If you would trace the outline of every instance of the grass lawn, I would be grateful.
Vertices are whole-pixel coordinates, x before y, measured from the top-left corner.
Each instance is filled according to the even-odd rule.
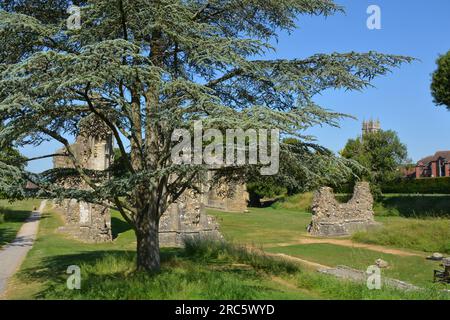
[[[135,258],[135,239],[133,233],[115,212],[113,216],[113,228],[117,237],[112,244],[85,244],[69,238],[55,231],[61,223],[59,216],[48,212],[42,219],[37,241],[27,257],[19,272],[15,277],[7,294],[7,299],[179,299],[310,299],[316,296],[301,289],[286,287],[273,280],[274,274],[253,267],[226,255],[204,258],[187,255],[185,251],[180,249],[162,249],[162,272],[155,275],[145,274],[134,272]],[[67,269],[71,265],[79,265],[82,271],[82,291],[73,291],[66,289]]]
[[[439,262],[425,260],[423,257],[412,256],[404,257],[388,254],[381,253],[370,250],[359,248],[352,248],[329,244],[308,244],[304,245],[297,245],[269,248],[265,251],[280,253],[299,257],[311,261],[330,266],[344,265],[361,270],[365,270],[370,266],[375,264],[376,259],[380,258],[390,263],[390,268],[382,270],[382,274],[388,277],[397,279],[411,283],[420,286],[427,286],[431,284],[433,279],[433,270],[439,267]]]
[[[398,217],[388,217],[382,216],[375,219],[384,224],[382,229],[356,233],[352,237],[353,240],[358,242],[403,248],[424,251],[429,253],[434,252],[440,252],[444,254],[450,254],[450,219],[438,218],[419,219]]]
[[[0,224],[0,248],[5,245],[9,243],[15,239],[17,233],[24,222],[29,216],[31,212],[35,206],[39,206],[40,200],[32,199],[29,200],[19,201],[11,203],[6,200],[0,200],[0,213],[4,213],[4,222]]]
[[[428,252],[440,252],[444,254],[450,254],[450,195],[417,195],[385,194],[379,203],[374,204],[375,215],[376,220],[383,223],[384,228],[355,234],[351,239],[357,242]],[[305,193],[283,198],[271,206],[281,211],[292,210],[299,212],[310,212],[310,208],[313,197],[313,193]],[[349,195],[336,195],[337,200],[348,201]],[[226,221],[226,228],[233,221]],[[250,241],[260,241],[260,239],[251,238]],[[303,233],[304,228],[296,230]],[[304,213],[303,218],[308,217]],[[243,241],[248,240],[242,237]]]
[[[10,285],[6,298],[11,299],[443,299],[449,297],[430,290],[416,293],[407,293],[387,288],[370,292],[365,285],[347,282],[313,272],[288,262],[251,253],[238,246],[216,243],[201,243],[188,245],[186,249],[162,249],[162,271],[157,274],[138,273],[134,270],[135,260],[135,239],[133,233],[117,214],[113,212],[113,228],[116,238],[112,244],[86,244],[70,239],[56,231],[61,222],[59,216],[53,213],[46,213],[42,219],[37,241]],[[289,218],[293,213],[279,211],[281,221],[274,223],[269,220],[269,212],[257,210],[251,212],[270,224],[263,227],[266,232],[284,226],[289,231],[267,234],[267,244],[277,242],[276,235],[280,235],[283,241],[290,240],[290,233],[298,227],[304,227],[308,219],[301,214],[299,219]],[[67,276],[66,271],[69,265],[78,265],[81,269],[81,290],[67,290],[66,285]],[[228,222],[228,234],[238,235],[246,228],[237,222],[238,230],[233,233]],[[249,240],[256,231],[251,224],[244,236]],[[222,215],[224,221],[234,220],[225,213]],[[296,226],[292,226],[293,221],[302,220]],[[259,226],[264,225],[263,221],[259,220]],[[244,219],[244,215],[236,215]],[[270,213],[277,214],[278,210]]]
[[[373,265],[376,259],[381,258],[391,263],[391,268],[384,271],[387,276],[423,286],[431,284],[434,269],[439,267],[439,263],[428,261],[423,257],[397,256],[359,248],[351,248],[329,244],[306,244],[286,246],[286,244],[294,242],[306,234],[306,227],[311,219],[311,215],[305,212],[283,209],[274,209],[269,207],[261,209],[250,208],[250,213],[242,214],[208,211],[219,219],[224,236],[228,239],[240,243],[246,243],[262,247],[266,250],[275,253],[282,253],[300,257],[311,261],[330,266],[345,265],[362,270],[366,270],[368,266]],[[436,248],[450,241],[450,219],[432,219],[422,220],[397,217],[375,217],[385,225],[385,229],[369,233],[360,233],[353,237],[353,240],[422,251],[434,244]],[[365,241],[364,235],[375,237],[386,237],[390,234],[398,240],[390,242]],[[424,243],[430,246],[414,246],[413,243],[419,244]]]
[[[286,209],[277,209],[269,207],[267,208],[249,208],[250,213],[230,213],[212,210],[208,210],[209,214],[216,216],[220,224],[222,232],[227,239],[231,241],[250,244],[268,246],[281,243],[286,243],[298,240],[298,236],[306,235],[306,229],[311,220],[311,214],[306,212]]]

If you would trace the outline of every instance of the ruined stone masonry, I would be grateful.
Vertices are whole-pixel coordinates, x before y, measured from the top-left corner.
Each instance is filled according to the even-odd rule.
[[[88,242],[107,242],[112,240],[111,225],[111,218],[109,208],[104,206],[71,199],[67,199],[60,202],[55,202],[55,206],[64,213],[65,225],[59,230],[68,233],[81,240]],[[87,169],[102,171],[107,169],[111,165],[113,157],[112,152],[113,148],[112,135],[108,128],[94,117],[86,117],[80,123],[80,131],[75,142],[70,148],[80,163],[81,166]],[[69,158],[65,156],[55,156],[53,162],[55,168],[73,168],[73,164]],[[67,179],[59,183],[66,188],[90,189],[84,181],[74,181]],[[57,154],[64,154],[68,151],[64,148],[57,151]]]
[[[246,185],[244,182],[232,181],[225,181],[225,179],[220,179],[217,181],[213,181],[213,173],[209,172],[208,176],[209,184],[209,191],[207,192],[207,196],[205,200],[205,207],[230,212],[243,212],[247,211],[249,198]]]
[[[214,217],[207,215],[205,211],[205,203],[207,194],[203,192],[199,193],[192,190],[186,190],[176,202],[171,205],[163,215],[160,221],[159,229],[159,234],[160,246],[167,247],[183,247],[184,239],[189,238],[201,238],[214,239],[218,240],[223,238],[219,230],[219,226]]]
[[[222,239],[218,224],[213,217],[206,215],[205,210],[205,204],[207,196],[206,187],[204,191],[199,193],[192,190],[185,191],[177,201],[171,205],[161,218],[160,225],[160,247],[178,247],[183,245],[183,239],[187,237],[203,237]],[[65,224],[60,230],[70,234],[80,240],[88,242],[106,242],[112,240],[110,209],[107,207],[91,203],[81,202],[71,198],[59,203],[55,201],[55,206],[63,212]],[[102,171],[108,169],[112,163],[113,157],[113,149],[112,134],[101,122],[92,117],[87,117],[80,122],[80,131],[71,149],[84,168]],[[73,168],[73,164],[67,156],[55,156],[54,161],[54,168]],[[88,188],[84,182],[67,180],[59,182],[66,188]],[[57,154],[66,154],[66,149],[57,150]]]
[[[340,203],[335,199],[332,188],[326,187],[322,187],[316,193],[313,200],[312,208],[313,214],[311,223],[307,230],[313,235],[326,237],[350,235],[355,232],[369,229],[380,225],[374,221],[373,202],[373,198],[370,189],[369,183],[365,182],[358,182],[355,187],[352,199],[346,203]]]

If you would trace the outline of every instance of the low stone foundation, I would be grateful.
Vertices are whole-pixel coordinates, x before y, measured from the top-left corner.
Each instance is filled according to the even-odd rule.
[[[338,236],[345,236],[350,235],[356,232],[371,229],[380,225],[374,221],[373,202],[373,198],[370,191],[370,185],[366,182],[358,182],[355,187],[352,199],[346,203],[340,203],[336,200],[332,188],[324,187],[317,191],[314,197],[312,208],[313,214],[311,223],[308,228],[309,233],[315,236],[329,237]]]

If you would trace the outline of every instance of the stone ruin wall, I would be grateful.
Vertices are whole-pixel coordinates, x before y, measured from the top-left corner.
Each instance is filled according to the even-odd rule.
[[[171,205],[163,215],[160,222],[160,247],[177,247],[182,246],[184,237],[204,237],[222,239],[218,224],[214,218],[207,215],[205,211],[205,204],[207,200],[207,192],[205,191],[199,193],[192,190],[186,190],[176,202]],[[65,225],[59,230],[70,234],[80,240],[88,242],[107,242],[112,240],[110,208],[100,205],[78,201],[74,199],[67,199],[60,202],[54,201],[55,205],[63,214]],[[96,128],[94,124],[87,123],[82,127],[75,143],[70,147],[85,169],[104,171],[112,164],[113,154],[113,148],[112,135],[107,131],[99,129],[94,129],[94,135],[89,128]],[[73,164],[67,156],[57,156],[53,158],[54,168],[73,168]],[[83,182],[66,179],[60,183],[66,188],[89,188]],[[57,154],[63,154],[67,150],[63,149],[57,150]],[[105,133],[99,135],[99,131]]]
[[[214,217],[207,215],[205,211],[205,203],[207,194],[203,192],[199,193],[192,190],[186,190],[175,203],[171,204],[161,218],[159,228],[159,236],[160,246],[165,247],[183,247],[184,239],[189,238],[203,238],[221,240],[222,236],[219,230],[219,225]]]
[[[353,234],[355,232],[370,229],[379,225],[374,221],[373,202],[373,198],[370,189],[369,183],[365,182],[360,182],[355,185],[354,194],[350,201],[346,203],[340,203],[336,200],[332,189],[327,187],[320,188],[316,193],[313,200],[312,208],[313,214],[311,223],[308,229],[310,235],[327,237],[334,236],[344,236]]]
[[[207,208],[216,209],[223,211],[230,212],[246,212],[248,208],[249,194],[245,183],[236,181],[226,181],[223,179],[219,179],[219,181],[210,182],[210,187],[207,196],[205,204]],[[212,174],[210,174],[208,179],[212,180]]]
[[[62,201],[55,201],[55,207],[62,211],[65,222],[65,226],[61,227],[60,231],[70,234],[76,238],[88,242],[107,242],[112,240],[111,223],[111,217],[109,208],[102,205],[89,203],[72,199],[66,199]],[[113,146],[111,133],[104,127],[99,127],[99,122],[94,120],[96,118],[84,118],[85,121],[80,124],[80,132],[76,139],[75,143],[70,146],[70,148],[82,166],[87,169],[103,171],[110,167],[113,159],[112,154]],[[89,186],[78,178],[78,180],[69,178],[59,183],[65,188],[75,188],[88,190]],[[74,168],[72,161],[66,156],[56,156],[53,160],[53,164],[54,168]],[[62,148],[55,153],[62,154],[66,153],[66,149]]]

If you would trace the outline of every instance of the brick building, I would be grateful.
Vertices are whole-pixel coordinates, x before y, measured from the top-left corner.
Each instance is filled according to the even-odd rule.
[[[416,178],[439,177],[450,177],[450,151],[437,151],[434,155],[426,157],[420,160],[415,167],[415,171],[413,175]]]

